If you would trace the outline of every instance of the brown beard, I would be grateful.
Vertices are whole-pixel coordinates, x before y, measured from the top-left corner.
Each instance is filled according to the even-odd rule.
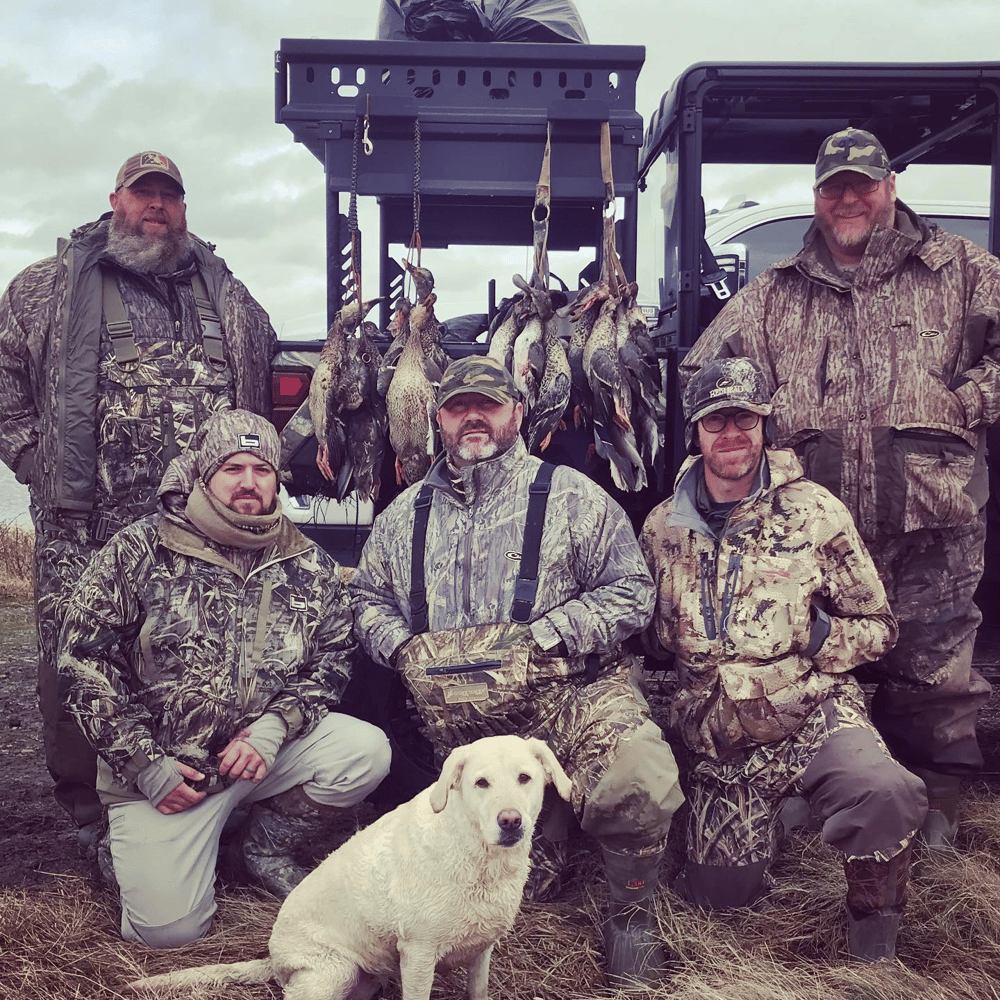
[[[141,223],[131,227],[126,221],[123,213],[115,211],[110,222],[106,252],[121,264],[137,272],[153,274],[170,274],[176,272],[191,258],[193,251],[193,242],[184,221],[179,228],[172,228],[159,237],[143,233]]]

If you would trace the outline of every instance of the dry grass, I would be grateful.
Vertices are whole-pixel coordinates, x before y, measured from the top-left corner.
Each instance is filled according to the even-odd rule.
[[[918,858],[899,946],[900,963],[870,967],[846,964],[842,869],[837,858],[814,837],[796,840],[776,869],[777,886],[759,910],[710,915],[680,903],[664,887],[659,894],[658,911],[664,938],[677,957],[670,979],[650,998],[689,1000],[1000,1000],[1000,799],[983,785],[967,794],[959,853],[944,862]],[[222,896],[214,933],[196,945],[163,953],[124,943],[118,938],[115,906],[80,879],[65,879],[45,891],[0,893],[0,996],[24,1000],[103,999],[122,997],[121,986],[134,977],[203,963],[246,959],[263,955],[277,903],[230,889]],[[584,847],[576,880],[567,897],[549,906],[526,904],[513,931],[496,949],[491,980],[491,995],[512,1000],[573,1000],[620,995],[602,988],[599,916],[604,894],[595,853]],[[222,987],[180,994],[187,997],[262,1000],[281,996],[275,987]],[[439,977],[434,995],[442,1000],[459,1000],[464,994],[463,976],[457,973]]]
[[[33,530],[25,528],[13,521],[0,523],[0,599],[30,599],[33,595],[32,571],[34,536]]]

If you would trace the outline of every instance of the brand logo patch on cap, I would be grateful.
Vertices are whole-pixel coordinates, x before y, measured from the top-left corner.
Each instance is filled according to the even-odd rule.
[[[166,157],[157,152],[145,152],[140,155],[138,167],[143,168],[157,168],[166,172],[170,170],[172,165]]]
[[[239,446],[243,450],[260,449],[261,445],[261,438],[257,433],[239,434],[238,439]]]

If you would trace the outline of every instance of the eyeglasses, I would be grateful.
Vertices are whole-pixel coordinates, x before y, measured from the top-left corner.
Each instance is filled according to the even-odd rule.
[[[745,410],[733,412],[714,411],[701,418],[700,425],[710,433],[720,433],[731,419],[739,430],[747,431],[757,426],[760,421],[760,414]]]
[[[866,177],[859,177],[858,179],[849,181],[837,180],[826,181],[817,186],[816,190],[820,197],[826,200],[839,200],[843,195],[846,188],[851,188],[858,197],[868,195],[875,191],[881,181]]]

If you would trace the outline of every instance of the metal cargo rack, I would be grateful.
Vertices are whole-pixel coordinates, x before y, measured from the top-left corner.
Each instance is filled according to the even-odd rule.
[[[339,308],[349,281],[349,219],[342,212],[341,195],[374,196],[379,204],[381,327],[387,326],[392,293],[401,278],[401,267],[387,255],[390,243],[409,245],[414,228],[414,186],[418,181],[420,200],[420,240],[423,247],[446,248],[455,245],[532,246],[532,206],[549,125],[552,131],[549,250],[599,248],[605,195],[599,156],[601,123],[609,122],[615,195],[625,200],[617,247],[628,275],[635,272],[638,151],[642,141],[642,118],[635,110],[635,84],[646,53],[643,46],[509,43],[455,43],[282,39],[275,57],[275,118],[324,165],[327,183],[328,320]],[[491,285],[489,312],[495,307]]]

